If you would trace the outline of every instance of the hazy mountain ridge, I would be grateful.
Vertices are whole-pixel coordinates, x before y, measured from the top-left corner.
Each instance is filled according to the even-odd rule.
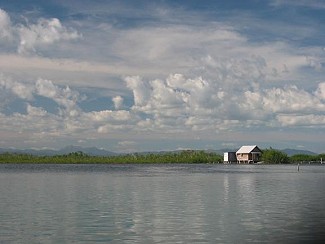
[[[58,150],[46,149],[20,149],[4,148],[0,148],[0,153],[6,153],[4,152],[23,154],[28,154],[42,156],[46,156],[63,155],[75,152],[82,152],[88,155],[93,156],[112,156],[121,154],[125,153],[117,153],[103,149],[99,149],[95,147],[86,147],[76,146],[70,145]],[[316,155],[318,154],[311,151],[305,150],[292,149],[286,148],[287,149],[279,150],[285,153],[289,156],[300,154],[311,155]],[[239,149],[232,149],[226,148],[224,149],[209,149],[204,151],[218,154],[223,155],[224,152],[235,151]],[[162,151],[134,152],[140,154],[148,154],[155,153],[153,154],[174,153],[179,153],[185,150],[176,150],[172,151]]]
[[[296,154],[312,155],[317,155],[317,153],[307,150],[291,149],[287,148],[282,150],[281,151],[285,153],[289,156],[298,155]]]
[[[117,155],[117,153],[116,153],[102,149],[99,149],[95,147],[86,147],[74,146],[70,145],[59,150],[45,149],[10,149],[0,148],[0,153],[4,153],[7,152],[11,153],[28,154],[42,156],[46,156],[63,155],[75,152],[82,152],[88,155],[95,156],[108,156]]]

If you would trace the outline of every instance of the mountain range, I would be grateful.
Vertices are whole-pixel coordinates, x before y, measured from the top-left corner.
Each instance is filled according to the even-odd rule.
[[[276,149],[290,156],[301,154],[308,155],[317,155],[317,153],[307,150],[293,149],[287,148],[285,149]],[[239,149],[234,149],[224,148],[226,149],[215,150],[214,152],[221,154],[223,154],[223,152],[235,152]],[[261,148],[262,150],[265,148]]]
[[[59,150],[45,149],[18,149],[4,148],[0,148],[0,154],[5,152],[23,154],[28,154],[42,156],[46,156],[63,155],[75,152],[82,152],[88,155],[93,156],[110,156],[119,155],[119,153],[117,153],[110,151],[102,149],[99,149],[95,147],[86,147],[74,146],[70,145]],[[286,148],[288,149],[279,150],[285,153],[289,156],[299,154],[312,155],[316,155],[316,153],[306,150],[302,150],[292,149]],[[236,149],[232,149],[226,148],[228,149],[211,150],[207,150],[207,152],[212,152],[217,153],[221,155],[225,152],[232,151],[237,151]],[[143,152],[144,154],[147,153],[163,153],[166,151],[162,151],[158,152]],[[180,152],[176,150],[175,150],[174,152]]]
[[[82,152],[88,155],[93,156],[109,156],[118,155],[118,154],[113,152],[102,149],[99,149],[95,147],[86,147],[74,146],[70,145],[59,150],[45,149],[13,149],[9,148],[9,149],[4,148],[0,148],[0,153],[6,153],[4,152],[23,154],[28,154],[42,156],[67,155],[65,154],[67,154],[75,152]]]

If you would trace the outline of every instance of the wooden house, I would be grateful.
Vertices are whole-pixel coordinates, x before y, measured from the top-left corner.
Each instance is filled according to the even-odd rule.
[[[256,163],[259,161],[262,154],[262,151],[255,145],[251,146],[242,146],[236,153],[237,162],[240,163],[248,163],[246,164],[252,163]]]

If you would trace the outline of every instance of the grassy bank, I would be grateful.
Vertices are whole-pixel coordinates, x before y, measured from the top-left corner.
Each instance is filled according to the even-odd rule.
[[[18,154],[8,153],[0,154],[0,163],[39,163],[46,164],[50,163],[59,164],[75,164],[79,163],[88,164],[96,163],[111,164],[115,163],[122,164],[127,164],[132,163],[136,164],[151,163],[222,163],[223,157],[215,153],[210,153],[203,151],[198,151],[190,150],[188,151],[184,151],[177,153],[166,153],[158,154],[154,153],[148,154],[141,154],[137,153],[133,154],[127,154],[115,156],[90,156],[80,152],[71,153],[66,155],[46,156],[39,156],[24,154]]]
[[[27,154],[4,153],[0,155],[0,163],[30,163],[51,164],[49,163],[58,164],[129,164],[162,163],[160,164],[171,163],[223,163],[223,158],[221,155],[204,151],[188,150],[182,152],[160,153],[155,153],[143,154],[139,153],[129,154],[123,154],[115,156],[91,156],[81,152],[76,152],[64,155],[46,156],[39,156]],[[322,160],[325,164],[325,154],[313,155],[302,155],[304,154],[290,156],[290,157],[283,153],[273,149],[265,149],[263,153],[261,160],[262,161],[267,164],[278,164],[301,163],[320,163]]]

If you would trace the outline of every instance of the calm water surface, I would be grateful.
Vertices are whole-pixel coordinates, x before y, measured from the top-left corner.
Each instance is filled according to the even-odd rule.
[[[297,166],[255,165],[54,165],[31,165],[0,165],[0,243],[180,243],[311,243],[325,241],[325,166],[302,165],[297,173]]]

